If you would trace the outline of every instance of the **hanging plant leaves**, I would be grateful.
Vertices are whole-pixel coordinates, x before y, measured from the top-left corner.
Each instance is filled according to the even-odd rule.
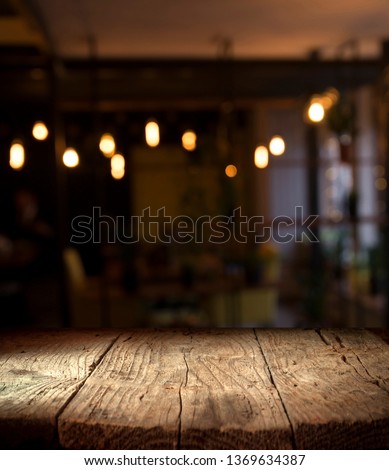
[[[350,99],[342,97],[337,103],[328,110],[327,117],[327,122],[329,129],[336,133],[339,136],[344,134],[355,135],[355,116],[356,118],[355,106]]]

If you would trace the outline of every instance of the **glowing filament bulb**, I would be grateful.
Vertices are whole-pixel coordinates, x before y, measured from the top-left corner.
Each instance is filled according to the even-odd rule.
[[[159,127],[156,121],[150,121],[146,124],[145,129],[145,136],[146,142],[150,147],[154,147],[158,146],[160,140]]]
[[[231,164],[225,168],[225,174],[230,178],[232,178],[236,176],[237,174],[237,167],[235,165]]]
[[[308,117],[310,121],[316,123],[321,122],[324,118],[325,112],[323,104],[317,101],[311,103],[308,109]]]
[[[115,154],[111,159],[111,174],[113,178],[118,180],[123,178],[125,174],[125,161],[124,157],[120,154]]]
[[[63,156],[63,161],[64,165],[70,168],[72,168],[76,167],[79,163],[79,158],[78,154],[75,149],[71,148],[67,148],[64,153]]]
[[[18,170],[20,169],[24,166],[25,158],[25,151],[23,145],[20,141],[14,141],[11,146],[10,151],[10,156],[9,163],[12,169]]]
[[[268,165],[269,157],[267,148],[264,146],[258,146],[255,150],[254,158],[254,162],[256,167],[262,169],[267,167]]]
[[[124,157],[120,154],[115,154],[111,159],[111,170],[123,170],[125,167],[125,161]]]
[[[125,172],[124,168],[120,169],[115,169],[111,168],[111,175],[114,179],[119,180],[123,178],[125,174]]]
[[[33,137],[37,140],[38,140],[42,141],[47,139],[49,133],[45,123],[39,121],[34,124],[32,132]]]
[[[281,136],[274,136],[271,140],[269,144],[269,149],[271,154],[275,156],[278,156],[282,155],[285,151],[285,143]]]
[[[103,134],[100,140],[99,147],[101,151],[106,157],[110,157],[114,154],[116,146],[113,136],[111,134],[105,133],[107,134]]]
[[[194,151],[196,148],[197,137],[194,131],[188,130],[187,129],[182,136],[182,145],[185,150],[190,151]]]

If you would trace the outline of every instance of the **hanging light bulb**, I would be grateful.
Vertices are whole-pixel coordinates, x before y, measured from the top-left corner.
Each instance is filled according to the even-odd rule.
[[[32,134],[35,139],[42,141],[47,139],[49,133],[47,127],[44,122],[38,121],[34,124],[32,131]]]
[[[115,154],[111,159],[111,174],[114,179],[121,179],[124,177],[125,173],[125,160],[122,154]]]
[[[111,159],[111,169],[114,170],[120,170],[125,168],[125,160],[122,154],[115,154]]]
[[[108,133],[106,133],[102,135],[100,140],[99,147],[101,151],[106,157],[110,157],[114,154],[116,146],[115,141],[112,135]]]
[[[125,174],[125,170],[124,168],[120,169],[115,169],[111,168],[111,175],[114,179],[119,180],[123,178]]]
[[[254,162],[256,167],[262,169],[267,168],[269,159],[268,150],[265,146],[261,145],[262,146],[258,146],[255,150],[254,157]]]
[[[150,121],[146,124],[145,129],[145,135],[146,143],[151,147],[157,147],[160,141],[160,136],[158,123],[154,121]]]
[[[190,151],[194,151],[196,148],[197,137],[195,132],[191,130],[186,130],[182,136],[182,145],[185,150]]]
[[[237,174],[237,167],[235,165],[231,164],[229,165],[227,165],[225,169],[225,174],[230,178],[234,178]]]
[[[269,149],[271,154],[275,156],[279,156],[283,154],[285,151],[285,143],[282,137],[278,135],[275,135],[271,140],[269,144]]]
[[[63,161],[64,165],[70,168],[72,168],[76,167],[79,163],[79,158],[78,154],[74,148],[67,148],[64,153],[63,156]]]
[[[9,163],[11,167],[15,170],[19,170],[24,166],[25,158],[25,151],[23,145],[21,141],[15,140],[12,144],[10,148],[10,156]]]
[[[325,109],[322,102],[321,98],[318,96],[314,96],[311,100],[308,109],[307,114],[310,121],[314,123],[318,123],[322,121],[324,119],[325,113]]]

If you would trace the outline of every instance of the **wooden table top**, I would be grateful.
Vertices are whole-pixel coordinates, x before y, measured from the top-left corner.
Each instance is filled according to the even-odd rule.
[[[0,448],[137,449],[374,449],[389,449],[389,346],[385,337],[366,330],[315,330],[253,329],[167,330],[97,330],[93,331],[73,330],[0,333]]]

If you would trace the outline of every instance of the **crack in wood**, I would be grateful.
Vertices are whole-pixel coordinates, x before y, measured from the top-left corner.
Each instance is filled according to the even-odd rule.
[[[352,363],[350,363],[346,356],[343,354],[342,353],[341,358],[344,363],[352,368],[358,376],[365,380],[366,380],[366,376],[365,378]],[[336,351],[335,347],[334,350],[340,354],[339,351]],[[353,353],[353,351],[350,352]],[[370,380],[369,382],[371,382]]]
[[[118,339],[120,335],[118,335],[110,342],[106,348],[102,353],[99,360],[93,362],[91,366],[87,369],[89,373],[85,379],[79,382],[79,386],[75,390],[68,398],[60,408],[57,413],[55,417],[55,440],[58,444],[59,447],[61,447],[60,443],[59,434],[59,419],[61,415],[81,390],[86,382],[97,368],[104,358],[112,348]],[[98,334],[94,336],[99,336]]]
[[[326,344],[332,347],[333,351],[341,355],[342,361],[354,370],[357,375],[363,379],[376,386],[385,392],[389,394],[389,390],[381,384],[379,379],[371,375],[369,371],[363,363],[358,355],[351,347],[347,347],[342,340],[338,334],[332,333],[333,337],[338,344],[341,349],[344,349],[356,359],[361,366],[367,376],[362,375],[355,366],[350,362],[345,354],[340,352],[334,345],[325,338],[319,330],[315,330],[323,341]],[[371,380],[367,379],[368,376]]]
[[[331,347],[333,351],[341,355],[341,360],[347,365],[353,368],[353,369],[357,375],[366,380],[366,378],[359,372],[355,366],[348,361],[347,357],[344,353],[340,353],[334,345],[326,339],[320,330],[316,329],[315,331],[326,345]],[[360,364],[361,364],[367,375],[373,378],[368,372],[366,368],[364,367],[356,353],[349,348],[346,347],[338,335],[334,334],[333,336],[335,340],[339,345],[340,349],[347,349],[347,351],[353,354],[357,359]],[[375,385],[377,385],[374,381]]]
[[[255,329],[253,329],[254,335],[260,351],[264,359],[267,369],[269,378],[271,383],[275,389],[279,398],[284,412],[287,418],[290,428],[291,434],[292,448],[297,450],[297,443],[294,428],[290,417],[286,408],[285,404],[279,391],[275,383],[270,367],[261,345]]]
[[[389,390],[385,387],[383,387],[379,379],[379,378],[372,376],[359,357],[358,354],[351,350],[352,353],[355,357],[364,370],[367,376],[371,378],[370,382],[377,386],[378,387],[382,390],[389,394]]]
[[[183,357],[186,367],[185,380],[184,384],[182,383],[180,384],[179,391],[179,410],[178,423],[177,444],[177,449],[181,449],[181,444],[182,422],[182,413],[183,409],[182,392],[182,387],[186,387],[188,382],[189,371],[189,367],[186,356],[186,352],[184,349],[183,353]],[[193,340],[192,335],[190,335],[191,342]],[[189,353],[192,350],[190,349]]]
[[[345,348],[345,346],[342,341],[340,337],[338,335],[334,334],[334,337],[337,342],[341,348]]]
[[[29,442],[36,429],[40,432],[42,441],[58,448],[163,448],[170,449],[213,448],[238,448],[273,449],[276,444],[284,448],[388,448],[389,392],[389,350],[387,345],[369,332],[352,330],[298,330],[290,331],[250,329],[225,331],[210,330],[191,333],[178,331],[111,333],[101,341],[78,334],[60,335],[63,341],[51,351],[51,343],[41,347],[35,335],[29,343],[28,358],[23,360],[19,345],[3,373],[10,386],[15,385],[15,397],[21,397],[20,404],[16,399],[13,414],[0,420],[0,431],[5,439],[17,443],[21,438]],[[1,405],[6,412],[11,393],[3,393]],[[12,352],[12,342],[2,350]],[[40,363],[46,354],[48,363]],[[52,390],[56,401],[53,407]],[[25,421],[24,416],[33,418]]]
[[[186,371],[185,382],[184,386],[187,386],[189,373],[189,368],[188,363],[186,358],[186,354],[184,351],[183,358],[184,356],[184,360],[186,367]]]
[[[324,344],[328,346],[332,346],[331,345],[325,338],[322,333],[320,329],[315,329],[314,331],[316,332]]]

